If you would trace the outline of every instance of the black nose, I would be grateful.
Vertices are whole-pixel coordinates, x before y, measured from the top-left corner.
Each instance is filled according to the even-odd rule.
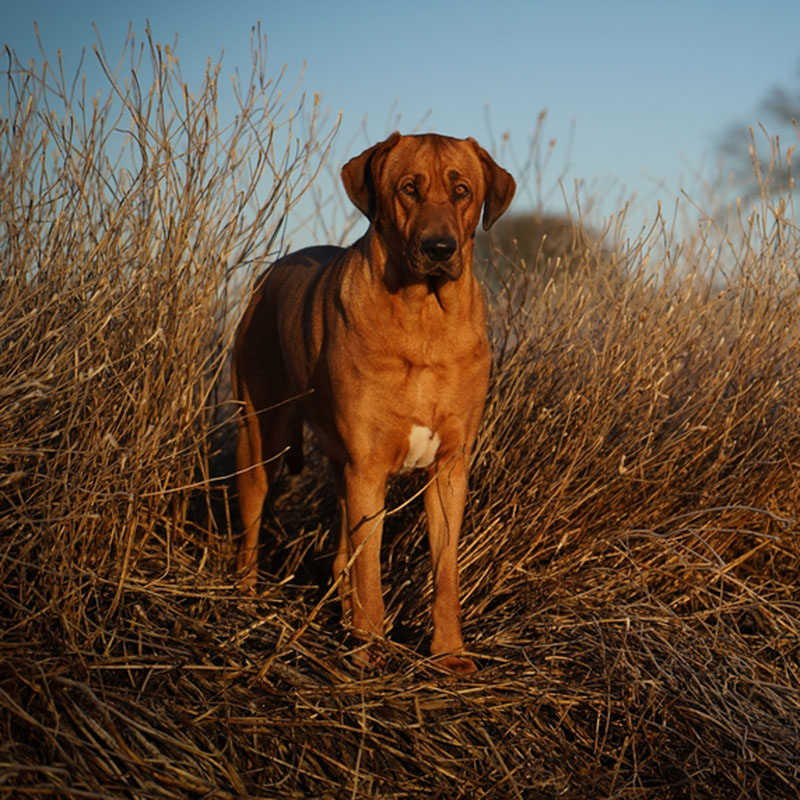
[[[444,262],[449,260],[455,252],[456,248],[456,240],[452,237],[447,236],[445,237],[429,237],[421,241],[421,249],[425,256],[432,261],[439,262]]]

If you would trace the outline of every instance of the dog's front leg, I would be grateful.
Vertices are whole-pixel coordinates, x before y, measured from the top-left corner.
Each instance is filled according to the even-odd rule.
[[[457,454],[448,461],[442,461],[425,493],[425,505],[428,522],[433,574],[433,586],[434,592],[432,613],[434,630],[431,648],[432,655],[442,655],[440,664],[453,672],[473,673],[477,668],[473,661],[462,654],[464,649],[460,618],[459,581],[457,554],[460,530],[466,501],[468,482],[467,458],[462,454]]]
[[[349,616],[353,633],[359,638],[368,640],[382,637],[384,633],[384,606],[381,583],[380,552],[383,525],[386,477],[375,476],[347,467],[338,472],[336,483],[340,498],[341,522],[341,533],[338,553],[334,563],[334,579],[341,577],[340,591],[344,619]]]

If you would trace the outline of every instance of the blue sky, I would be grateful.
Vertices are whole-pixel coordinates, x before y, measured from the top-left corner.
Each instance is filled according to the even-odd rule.
[[[63,0],[1,0],[0,42],[12,46],[23,60],[37,56],[32,23],[37,20],[48,55],[60,47],[68,64],[76,64],[81,46],[89,46],[96,40],[90,23],[96,22],[109,55],[118,52],[131,20],[141,40],[147,18],[156,40],[171,42],[176,32],[184,77],[200,76],[208,57],[217,58],[224,48],[223,73],[248,69],[250,29],[259,20],[268,39],[269,61],[275,74],[286,63],[288,86],[306,65],[302,88],[321,93],[323,107],[344,115],[335,158],[342,161],[396,127],[407,131],[417,127],[458,136],[473,136],[490,147],[490,126],[496,137],[508,130],[519,162],[523,160],[540,111],[547,109],[545,136],[557,141],[550,177],[554,180],[565,165],[567,185],[576,179],[598,185],[608,207],[634,192],[641,207],[651,209],[659,200],[669,207],[682,188],[692,193],[697,184],[696,172],[713,175],[719,136],[733,121],[758,122],[757,103],[774,84],[798,85],[800,62],[800,2],[793,0],[707,2],[703,0],[522,2],[515,0],[445,2],[410,0],[400,2],[236,0],[115,3],[111,0],[74,2]],[[521,192],[514,206],[521,209],[536,201],[533,194]],[[574,138],[570,152],[566,147],[574,124]],[[366,118],[366,135],[358,132]],[[561,203],[556,192],[550,203]]]

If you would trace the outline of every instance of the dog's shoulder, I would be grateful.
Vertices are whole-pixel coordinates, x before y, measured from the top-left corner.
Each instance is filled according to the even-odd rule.
[[[342,253],[346,252],[345,248],[329,245],[320,245],[303,248],[299,250],[290,252],[271,263],[258,277],[255,282],[253,292],[253,299],[261,296],[265,291],[269,292],[280,291],[283,284],[288,281],[293,282],[299,278],[304,282],[308,281],[314,273],[320,272],[338,258]]]
[[[287,267],[311,269],[316,269],[328,265],[344,252],[346,248],[330,245],[315,245],[298,250],[289,253],[274,263],[272,268],[283,268]]]

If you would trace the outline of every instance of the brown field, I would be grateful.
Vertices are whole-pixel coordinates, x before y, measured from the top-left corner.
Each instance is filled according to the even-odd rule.
[[[147,42],[137,72],[107,64],[108,92],[92,100],[57,67],[9,67],[0,101],[0,758],[0,796],[83,798],[795,798],[800,784],[800,413],[800,233],[791,203],[762,194],[761,206],[720,223],[704,218],[680,234],[660,215],[642,235],[625,241],[622,216],[602,240],[587,237],[565,270],[553,262],[533,268],[511,251],[490,254],[493,381],[474,468],[461,554],[465,636],[482,668],[467,680],[441,675],[425,657],[430,631],[428,553],[417,482],[399,482],[391,491],[384,557],[392,645],[386,670],[363,674],[352,669],[329,576],[335,503],[323,462],[313,455],[305,474],[278,482],[267,517],[266,571],[255,600],[238,596],[231,583],[236,532],[226,358],[247,285],[281,246],[282,221],[323,164],[335,130],[310,103],[263,80],[264,55],[256,41],[253,80],[240,85],[238,121],[224,126],[215,113],[218,87],[214,67],[194,94],[185,89],[169,50]]]

